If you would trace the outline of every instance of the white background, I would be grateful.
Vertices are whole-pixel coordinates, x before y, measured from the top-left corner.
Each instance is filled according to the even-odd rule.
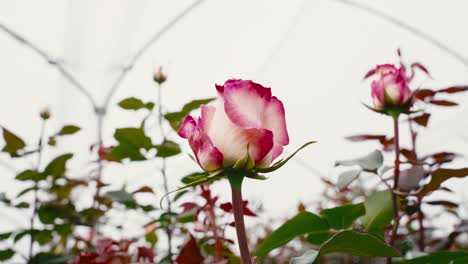
[[[344,136],[362,133],[391,133],[391,120],[364,108],[360,102],[368,100],[369,84],[361,81],[364,73],[376,64],[396,61],[395,49],[400,47],[406,61],[419,61],[428,67],[434,79],[414,84],[434,88],[467,83],[468,68],[433,45],[390,23],[360,10],[331,0],[243,1],[206,0],[151,47],[126,78],[113,98],[104,127],[105,143],[112,144],[115,127],[137,126],[143,115],[123,111],[115,105],[120,99],[133,96],[152,101],[156,95],[151,72],[162,64],[169,77],[164,89],[166,110],[176,111],[188,100],[215,96],[214,82],[222,83],[229,78],[252,79],[272,88],[273,92],[285,105],[291,143],[286,150],[288,154],[307,140],[316,140],[320,142],[301,152],[297,161],[291,162],[265,182],[249,181],[245,183],[245,195],[252,203],[265,205],[264,217],[286,218],[293,213],[299,201],[310,202],[319,199],[322,183],[314,170],[320,171],[324,177],[336,178],[332,165],[335,160],[363,155],[379,146],[372,143],[360,144],[346,142]],[[98,102],[102,101],[116,75],[135,51],[160,28],[193,1],[175,1],[113,0],[103,1],[80,0],[14,1],[0,0],[0,21],[32,41],[59,60],[82,81]],[[46,106],[50,108],[53,119],[48,131],[53,132],[62,124],[79,124],[83,129],[79,134],[59,141],[60,148],[46,152],[47,160],[73,147],[77,153],[70,167],[73,177],[84,177],[90,166],[89,146],[96,142],[96,121],[88,101],[37,55],[0,31],[0,124],[20,135],[31,144],[36,144],[40,125],[37,112]],[[468,58],[468,41],[466,15],[467,1],[382,1],[359,1],[383,11],[431,35]],[[451,109],[434,108],[429,131],[421,131],[420,152],[449,150],[467,155],[467,94],[452,97],[463,106]],[[133,188],[147,183],[162,194],[162,180],[153,162],[107,166],[104,180],[117,188],[124,183]],[[32,165],[32,160],[11,162],[6,154],[0,154],[0,191],[12,196],[25,186],[14,182],[15,172]],[[199,169],[186,155],[169,161],[170,189],[176,188],[182,175]],[[0,209],[0,231],[28,227],[28,213]],[[467,185],[467,179],[453,181],[449,185],[459,192],[452,198],[461,202]],[[214,186],[214,191],[227,199],[227,182]],[[128,218],[114,220],[134,227],[130,235],[143,232]],[[74,194],[86,204],[90,202],[90,191]],[[189,154],[187,144],[173,135]],[[466,159],[461,159],[454,166],[466,166]],[[247,222],[251,224],[259,222],[261,218]],[[159,140],[156,130],[153,139]],[[310,169],[300,164],[306,162]]]

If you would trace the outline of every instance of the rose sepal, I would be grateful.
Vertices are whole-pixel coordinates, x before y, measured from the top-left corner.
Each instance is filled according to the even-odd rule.
[[[317,142],[318,141],[310,141],[306,143],[305,143],[290,155],[287,157],[276,162],[272,165],[270,167],[264,168],[255,168],[252,170],[256,173],[270,173],[275,171],[282,167],[284,165],[292,158],[301,150],[308,146]]]

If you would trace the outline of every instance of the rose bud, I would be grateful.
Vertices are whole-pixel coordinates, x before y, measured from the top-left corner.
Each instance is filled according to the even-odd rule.
[[[163,73],[162,68],[163,67],[158,67],[158,68],[154,74],[153,76],[153,80],[160,85],[166,81],[167,80],[167,76]]]
[[[399,108],[401,112],[408,112],[410,107],[412,106],[412,93],[408,85],[408,84],[404,68],[397,68],[391,64],[385,64],[383,65],[378,65],[375,69],[371,71],[373,75],[376,75],[376,79],[372,81],[371,86],[372,90],[371,94],[373,102],[374,108],[375,111],[385,112],[390,109]]]
[[[46,108],[40,111],[40,115],[41,119],[46,120],[48,120],[51,116],[50,112],[48,108]]]
[[[289,139],[285,119],[285,111],[282,103],[277,97],[272,96],[270,88],[266,88],[261,85],[249,80],[236,80],[232,79],[227,81],[222,85],[215,85],[219,96],[214,105],[202,105],[201,110],[201,115],[198,119],[188,115],[184,120],[178,133],[182,137],[189,140],[189,144],[195,155],[196,160],[203,170],[210,171],[228,167],[233,167],[245,169],[268,167],[282,152],[284,146],[288,145]]]

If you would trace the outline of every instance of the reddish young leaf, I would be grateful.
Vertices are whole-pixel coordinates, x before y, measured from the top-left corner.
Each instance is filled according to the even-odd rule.
[[[415,62],[417,63],[412,63],[411,66],[412,69],[416,68],[419,69],[425,73],[429,76],[430,76],[430,74],[426,67],[420,63]]]
[[[228,202],[224,203],[223,202],[220,206],[221,209],[226,212],[231,213],[232,211],[232,203]]]
[[[433,158],[433,162],[438,164],[443,163],[449,162],[454,160],[457,156],[459,156],[458,154],[451,152],[440,152],[430,155],[426,156],[425,159],[431,158],[432,160]]]
[[[189,238],[189,239],[185,244],[181,250],[181,251],[178,257],[176,258],[175,263],[178,264],[198,264],[203,263],[204,259],[204,257],[202,256],[200,248],[199,248],[195,239],[191,234]]]
[[[435,91],[428,89],[420,89],[416,91],[414,96],[419,100],[424,101],[427,99],[425,98],[432,98],[436,93]]]
[[[429,119],[431,115],[432,114],[426,113],[424,113],[418,116],[413,117],[409,120],[411,120],[415,122],[419,125],[425,127],[427,127]]]
[[[437,205],[444,206],[450,208],[454,208],[458,207],[458,204],[450,201],[442,200],[437,200],[433,201],[429,201],[425,203],[432,205]]]
[[[359,142],[359,141],[372,140],[383,140],[387,137],[384,135],[372,135],[365,134],[361,135],[357,135],[345,137],[345,139],[352,141]]]
[[[248,201],[244,200],[243,203],[243,212],[245,216],[257,216],[252,210],[248,208]],[[222,210],[226,212],[231,213],[233,212],[233,208],[231,203],[229,202],[219,205]]]
[[[401,149],[400,152],[408,161],[415,161],[416,159],[416,158],[413,151],[412,151],[408,149]]]
[[[153,189],[151,187],[147,186],[144,186],[142,187],[137,190],[133,192],[133,194],[138,193],[154,193]]]
[[[146,247],[138,247],[137,250],[137,261],[141,262],[142,263],[154,263],[154,259],[155,257],[154,253],[150,248]]]
[[[452,86],[454,87],[450,87],[443,89],[438,90],[437,92],[442,93],[456,93],[468,91],[468,86]]]
[[[459,104],[457,103],[452,101],[444,100],[430,100],[429,103],[440,106],[449,106],[449,107],[453,106],[457,106]]]
[[[179,206],[183,208],[182,214],[183,213],[188,212],[190,210],[199,206],[195,203],[191,202],[187,202],[182,204]]]
[[[438,169],[432,173],[430,182],[425,185],[422,190],[418,193],[418,197],[423,197],[431,192],[436,190],[439,189],[440,185],[447,180],[451,178],[462,178],[468,176],[468,168],[456,169],[446,169],[440,168],[442,169]]]

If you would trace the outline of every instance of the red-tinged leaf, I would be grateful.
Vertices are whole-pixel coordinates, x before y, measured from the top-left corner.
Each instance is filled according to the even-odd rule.
[[[432,98],[436,93],[435,91],[428,89],[420,89],[416,91],[414,96],[419,100],[424,101],[428,98]]]
[[[400,152],[408,161],[415,161],[416,159],[416,158],[413,151],[412,151],[408,149],[401,149]]]
[[[435,205],[444,206],[450,208],[457,208],[459,205],[456,203],[450,201],[442,200],[434,200],[436,201],[432,201],[424,202],[430,205]]]
[[[138,247],[137,250],[137,261],[143,263],[154,263],[154,259],[155,257],[154,253],[150,248],[146,247]]]
[[[456,106],[459,104],[457,103],[452,101],[444,100],[431,100],[428,102],[434,105],[443,106],[449,106],[447,107]]]
[[[107,147],[101,146],[98,150],[98,154],[99,160],[104,161],[116,162],[121,163],[122,161],[121,159],[109,157],[108,155],[112,150],[115,147],[111,146]],[[91,151],[92,149],[94,147],[91,147]]]
[[[228,202],[226,203],[222,203],[220,206],[221,209],[226,212],[231,213],[232,211],[232,203]]]
[[[175,263],[178,264],[198,264],[203,263],[204,259],[204,257],[202,256],[200,248],[199,248],[195,239],[191,234],[189,238],[189,239],[184,245],[178,257],[176,258]]]
[[[397,50],[397,56],[400,57],[402,56],[401,50],[399,47]]]
[[[393,147],[394,141],[393,143],[393,138],[388,138],[384,135],[372,135],[365,134],[361,135],[357,135],[345,137],[345,139],[355,142],[365,141],[370,140],[377,140],[383,147],[386,151],[393,149]]]
[[[345,139],[352,141],[359,142],[359,141],[374,140],[385,140],[386,138],[386,136],[384,135],[370,135],[364,134],[362,135],[357,135],[345,137]]]
[[[133,194],[138,193],[154,193],[153,189],[151,187],[147,186],[144,186],[142,187],[137,190],[133,192]]]
[[[425,66],[420,63],[413,63],[411,66],[412,69],[416,68],[419,69],[425,73],[429,76],[430,76],[430,74],[428,70]]]
[[[385,151],[388,151],[393,149],[394,147],[394,141],[393,137],[391,138],[390,138],[378,141],[380,142],[380,143],[383,147]]]
[[[456,93],[468,91],[468,86],[452,86],[454,87],[450,87],[438,90],[437,92],[442,93]]]
[[[197,207],[199,206],[195,203],[191,202],[187,202],[182,204],[179,206],[183,208],[182,214],[187,212],[192,209]]]
[[[431,192],[436,190],[439,189],[440,185],[447,180],[453,178],[462,178],[468,176],[468,168],[456,169],[445,169],[442,168],[435,170],[432,174],[430,182],[425,185],[422,190],[418,193],[418,197],[423,197]]]
[[[252,216],[253,217],[257,216],[252,210],[248,208],[248,201],[244,200],[243,203],[243,211],[244,215],[248,216]]]
[[[243,203],[243,212],[245,216],[257,216],[252,210],[248,208],[248,201],[244,200]],[[233,211],[232,203],[228,202],[220,205],[220,208],[224,211],[230,213],[234,212]]]
[[[438,164],[443,163],[450,162],[454,160],[455,158],[459,156],[458,154],[451,152],[441,152],[426,156],[425,158],[430,158],[434,161],[433,162]]]
[[[365,80],[366,79],[370,77],[376,73],[375,67],[374,69],[372,69],[366,73],[363,79]]]
[[[418,116],[413,117],[409,120],[411,120],[415,122],[419,125],[425,127],[427,127],[429,119],[431,115],[432,114],[426,113],[424,113]]]

